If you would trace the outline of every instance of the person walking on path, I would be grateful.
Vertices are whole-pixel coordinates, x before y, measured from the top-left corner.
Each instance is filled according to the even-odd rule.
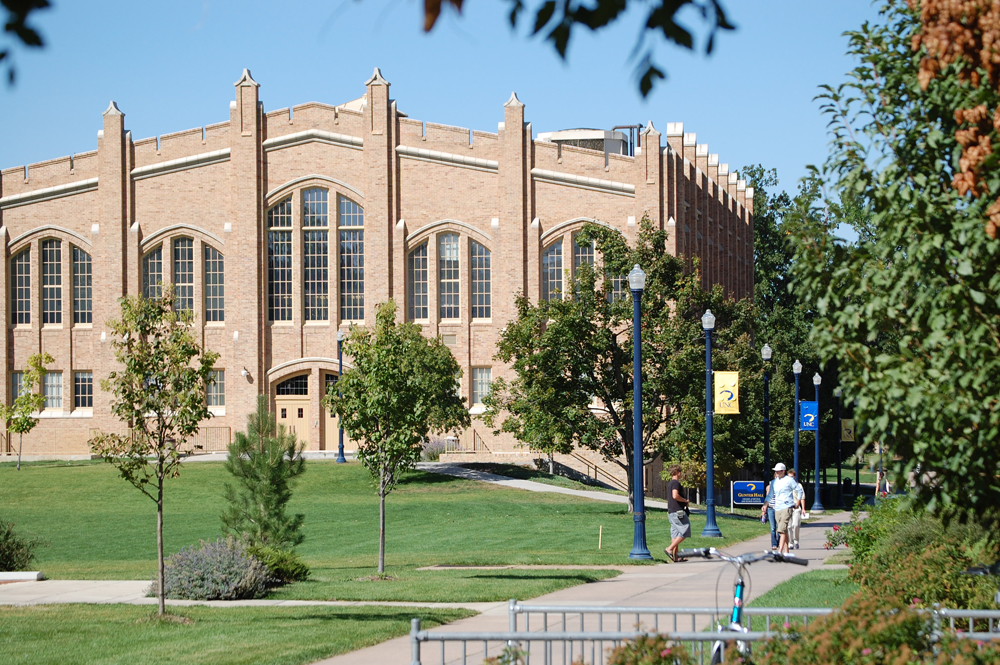
[[[777,478],[771,483],[775,504],[775,516],[779,541],[778,549],[781,554],[789,554],[789,527],[795,502],[793,494],[796,484],[795,480],[786,475],[786,466],[782,463],[778,463],[774,468]]]
[[[779,542],[776,528],[776,524],[774,508],[775,504],[775,499],[772,487],[773,483],[769,483],[765,489],[765,500],[761,510],[762,514],[762,521],[766,520],[770,524],[771,550],[777,550]]]
[[[678,549],[682,541],[690,536],[691,528],[688,513],[689,500],[683,497],[683,489],[680,483],[681,473],[680,467],[675,465],[668,470],[671,478],[667,485],[668,518],[671,526],[671,543],[664,551],[672,562],[686,561],[686,559],[679,559],[677,555]]]
[[[787,475],[795,481],[795,487],[793,491],[793,498],[795,501],[790,525],[789,540],[791,549],[799,549],[799,538],[802,519],[806,513],[805,500],[805,490],[801,483],[797,482],[796,473],[794,469],[787,470]]]

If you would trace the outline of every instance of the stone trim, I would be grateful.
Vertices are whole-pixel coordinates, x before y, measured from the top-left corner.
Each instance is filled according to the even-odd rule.
[[[560,223],[543,233],[539,238],[540,242],[545,243],[546,239],[554,235],[563,233],[567,227],[580,223],[591,223],[608,228],[613,228],[611,225],[592,218],[584,217],[577,217]]]
[[[12,195],[0,198],[0,210],[7,209],[82,193],[97,190],[98,186],[98,177],[89,179]]]
[[[315,129],[303,131],[272,138],[263,141],[262,146],[265,152],[294,146],[312,142],[322,143],[359,150],[363,150],[363,138]]]
[[[430,223],[418,229],[406,237],[406,243],[409,247],[414,241],[418,239],[422,240],[424,235],[430,236],[432,231],[436,228],[450,225],[457,226],[473,234],[480,236],[488,242],[492,244],[492,237],[467,223],[450,219],[445,219]]]
[[[272,199],[276,197],[280,194],[284,195],[284,190],[291,189],[300,184],[312,180],[318,180],[330,183],[344,188],[354,193],[363,200],[365,198],[363,193],[357,189],[340,180],[327,176],[316,174],[312,174],[300,177],[285,183],[266,193],[264,199],[268,207],[275,203]]]
[[[399,144],[396,148],[397,154],[402,158],[412,159],[421,161],[497,174],[499,170],[499,161],[489,160],[407,146]]]
[[[630,197],[635,197],[635,186],[631,184],[573,175],[541,169],[533,168],[531,172],[532,177],[537,181],[618,195]]]
[[[34,235],[43,234],[46,232],[53,231],[66,234],[75,238],[88,247],[92,247],[92,243],[81,235],[74,231],[57,225],[45,225],[27,231],[12,239],[8,243],[8,247],[13,247],[22,240]]]
[[[148,178],[229,161],[230,157],[230,148],[195,155],[134,168],[131,172],[133,180],[140,180]]]
[[[174,231],[181,230],[190,231],[208,237],[220,245],[226,244],[221,238],[203,229],[189,224],[182,223],[165,227],[144,238],[140,244],[140,249],[146,248],[147,246],[156,242],[162,237]]]

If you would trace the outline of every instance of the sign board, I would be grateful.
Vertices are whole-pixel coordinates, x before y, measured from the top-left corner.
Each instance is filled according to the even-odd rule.
[[[731,511],[734,506],[759,506],[764,504],[766,483],[763,481],[733,481],[731,484]]]
[[[855,442],[855,423],[854,419],[841,419],[841,441],[848,442]]]
[[[715,401],[714,412],[717,414],[739,414],[739,395],[738,391],[739,373],[730,371],[719,371],[714,373]]]
[[[814,401],[800,401],[800,430],[807,431],[814,431],[818,429],[818,402]]]

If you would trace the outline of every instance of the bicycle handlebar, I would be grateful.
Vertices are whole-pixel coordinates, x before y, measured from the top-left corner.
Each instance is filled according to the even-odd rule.
[[[714,557],[730,562],[740,564],[749,564],[758,561],[768,559],[778,562],[795,564],[808,567],[809,561],[786,554],[768,551],[759,555],[747,554],[736,557],[732,557],[721,553],[714,548],[696,548],[694,549],[686,549],[678,551],[678,556],[683,558],[694,557],[709,559]]]

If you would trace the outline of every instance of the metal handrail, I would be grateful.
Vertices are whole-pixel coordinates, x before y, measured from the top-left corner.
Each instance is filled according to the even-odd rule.
[[[600,481],[599,474],[603,474],[607,478],[609,483],[624,491],[628,491],[628,487],[626,483],[624,483],[603,469],[602,469],[595,463],[581,456],[575,452],[571,452],[570,456],[586,465],[588,469],[592,466],[595,471],[595,479]]]

